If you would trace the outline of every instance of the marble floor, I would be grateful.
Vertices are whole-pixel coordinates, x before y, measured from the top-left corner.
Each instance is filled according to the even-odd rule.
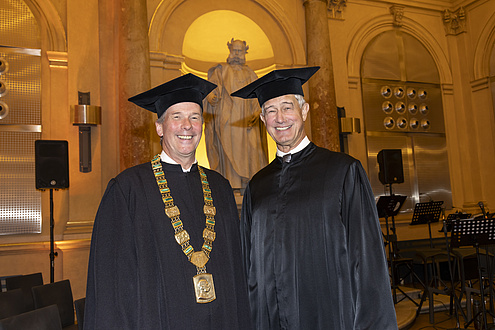
[[[409,300],[404,298],[402,294],[398,294],[398,301],[400,302],[395,305],[398,324],[400,330],[447,329],[476,329],[473,322],[466,327],[467,322],[463,317],[461,313],[459,313],[459,322],[458,324],[455,315],[450,315],[449,311],[450,303],[450,297],[443,295],[434,295],[434,323],[430,323],[429,310],[429,304],[427,299],[423,304],[420,313],[416,317],[417,306]],[[417,289],[404,287],[404,291],[418,303],[420,302],[421,291]],[[488,322],[493,322],[492,318],[488,317]],[[464,301],[461,304],[465,310],[465,303]]]

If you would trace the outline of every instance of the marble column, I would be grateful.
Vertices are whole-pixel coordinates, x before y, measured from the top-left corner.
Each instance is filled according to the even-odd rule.
[[[320,70],[309,80],[309,98],[310,110],[311,138],[314,143],[322,147],[335,151],[340,151],[339,136],[339,125],[335,94],[334,76],[329,35],[327,12],[327,1],[323,0],[304,0],[305,11],[307,52],[307,62],[308,66],[320,66]]]
[[[152,146],[151,137],[154,130],[153,118],[151,113],[131,103],[126,99],[150,88],[150,70],[149,49],[146,0],[120,0],[120,7],[118,24],[119,34],[118,58],[119,66],[118,78],[119,100],[118,104],[120,164],[120,170],[151,160],[152,156]]]

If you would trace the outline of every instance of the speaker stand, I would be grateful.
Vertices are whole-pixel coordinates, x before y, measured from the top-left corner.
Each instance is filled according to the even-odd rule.
[[[54,283],[54,260],[58,253],[54,251],[54,226],[53,209],[54,211],[53,202],[53,189],[49,189],[50,191],[50,283]]]

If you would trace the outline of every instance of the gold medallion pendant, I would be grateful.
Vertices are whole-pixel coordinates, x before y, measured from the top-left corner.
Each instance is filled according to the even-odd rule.
[[[216,296],[213,281],[212,275],[208,273],[204,273],[202,274],[198,274],[193,277],[194,286],[196,297],[196,303],[208,303],[216,299]]]

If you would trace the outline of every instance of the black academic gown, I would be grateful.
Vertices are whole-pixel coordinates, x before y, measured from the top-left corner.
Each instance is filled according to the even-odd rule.
[[[84,325],[86,329],[250,329],[249,307],[245,277],[242,266],[238,214],[231,188],[227,180],[216,172],[205,170],[212,193],[213,203],[216,208],[215,224],[216,237],[206,270],[212,275],[217,298],[213,302],[202,304],[196,303],[192,277],[196,274],[196,267],[188,261],[174,237],[174,233],[170,220],[164,213],[164,205],[150,163],[145,163],[126,170],[110,181],[101,202],[94,224],[89,263]],[[195,252],[200,250],[203,243],[202,232],[205,227],[204,203],[202,189],[197,165],[193,165],[190,173],[183,173],[180,166],[161,163],[175,204],[179,207],[184,227],[190,235]]]
[[[254,325],[258,329],[335,329],[339,330],[362,329],[398,329],[391,292],[383,242],[373,195],[366,174],[359,161],[345,154],[332,152],[310,143],[304,150],[293,155],[290,163],[284,163],[278,158],[256,174],[248,185],[244,197],[241,221],[241,237],[248,280],[248,287]]]

